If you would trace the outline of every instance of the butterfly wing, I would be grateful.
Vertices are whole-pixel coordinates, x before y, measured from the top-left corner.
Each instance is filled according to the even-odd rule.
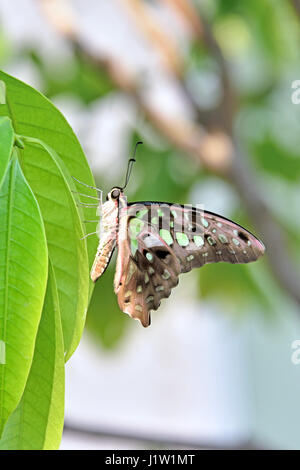
[[[118,245],[119,249],[115,282],[115,288],[121,310],[133,317],[139,319],[144,326],[148,326],[150,321],[150,310],[155,310],[159,307],[161,299],[170,295],[172,288],[178,284],[178,275],[205,264],[215,262],[246,263],[257,260],[264,252],[264,246],[255,236],[242,227],[227,219],[216,214],[191,207],[175,205],[164,203],[145,203],[129,204],[124,210],[120,223],[123,227],[123,236],[118,238]]]
[[[170,248],[158,234],[145,224],[142,231],[133,237],[132,232],[129,240],[120,241],[115,280],[114,284],[120,308],[123,312],[128,314],[133,318],[140,320],[143,326],[149,326],[151,321],[150,316],[150,310],[157,310],[160,304],[161,299],[169,297],[172,288],[178,284],[178,276],[180,272],[180,263]],[[136,219],[131,219],[132,223]],[[134,239],[134,248],[132,243]]]

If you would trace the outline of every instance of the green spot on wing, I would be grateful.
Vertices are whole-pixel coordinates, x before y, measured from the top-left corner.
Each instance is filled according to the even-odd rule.
[[[163,240],[169,245],[171,245],[173,243],[173,239],[171,235],[170,231],[169,231],[165,229],[161,229],[160,231],[160,235]]]
[[[209,236],[207,238],[208,243],[212,246],[216,244],[216,243],[213,237]]]
[[[137,219],[138,218],[142,218],[148,213],[148,209],[141,209],[143,210],[139,210],[136,214]]]
[[[201,221],[203,226],[207,228],[209,225],[207,221],[204,217],[201,217]]]
[[[186,234],[185,234],[181,232],[176,232],[176,238],[180,246],[187,246],[189,244],[189,240]]]
[[[130,236],[134,238],[136,238],[139,233],[141,232],[144,227],[144,222],[141,220],[137,218],[133,218],[130,222],[129,226],[130,228]]]
[[[196,246],[200,247],[204,245],[204,241],[203,238],[199,235],[195,235],[194,237],[194,241],[196,245]]]
[[[156,292],[160,292],[164,291],[164,287],[160,285],[155,288]]]
[[[147,254],[146,252],[146,257],[151,263],[153,259],[153,255],[152,254],[148,252]]]
[[[223,243],[228,243],[228,241],[227,237],[223,234],[219,234],[218,236],[219,240]]]
[[[171,276],[168,270],[166,269],[165,269],[163,274],[162,275],[163,279],[168,280],[170,277]]]

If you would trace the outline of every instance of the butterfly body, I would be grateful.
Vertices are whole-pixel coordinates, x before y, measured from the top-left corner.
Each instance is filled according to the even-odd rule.
[[[253,235],[241,226],[219,215],[190,206],[156,202],[148,202],[128,203],[121,188],[115,188],[107,195],[107,200],[103,207],[100,241],[95,260],[90,277],[95,281],[102,275],[108,264],[114,249],[117,245],[118,253],[114,287],[121,310],[142,323],[146,328],[150,323],[150,311],[158,309],[161,299],[169,296],[173,287],[178,284],[180,274],[213,262],[246,263],[257,260],[264,252],[264,245]]]
[[[110,198],[100,207],[101,220],[99,234],[99,244],[93,265],[91,271],[91,279],[95,282],[105,271],[108,265],[116,244],[117,237],[118,219],[119,203],[116,199]]]

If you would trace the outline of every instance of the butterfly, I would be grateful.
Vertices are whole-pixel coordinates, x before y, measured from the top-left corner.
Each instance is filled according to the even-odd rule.
[[[159,308],[161,300],[170,296],[172,289],[179,283],[179,275],[209,263],[226,262],[235,264],[255,261],[264,254],[265,248],[262,242],[246,229],[234,222],[213,212],[205,211],[198,207],[160,202],[140,202],[128,203],[124,191],[128,182],[134,158],[129,160],[124,187],[115,187],[107,194],[106,201],[102,206],[102,212],[99,244],[91,272],[91,279],[95,282],[103,275],[117,246],[118,251],[114,283],[114,287],[120,309],[131,317],[140,321],[145,328],[151,324],[151,311]]]

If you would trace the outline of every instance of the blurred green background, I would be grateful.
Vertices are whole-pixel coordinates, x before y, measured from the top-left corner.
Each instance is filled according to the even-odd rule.
[[[300,448],[299,421],[300,366],[291,362],[292,342],[300,337],[300,288],[299,276],[300,246],[300,105],[292,102],[293,82],[300,78],[300,2],[261,0],[242,2],[235,0],[92,1],[0,0],[0,60],[2,69],[38,88],[61,109],[77,134],[92,168],[97,184],[104,192],[123,182],[127,161],[136,140],[143,140],[127,193],[129,200],[150,200],[200,204],[247,227],[264,241],[268,253],[260,262],[243,266],[221,264],[209,265],[186,276],[175,301],[174,293],[153,316],[153,325],[147,333],[148,357],[159,346],[160,356],[172,356],[172,346],[163,349],[165,331],[172,328],[174,344],[188,350],[189,366],[184,362],[175,362],[162,361],[152,365],[147,377],[157,377],[156,385],[146,384],[158,417],[151,419],[145,412],[142,398],[135,408],[127,397],[123,405],[131,416],[137,414],[129,424],[125,414],[108,411],[116,406],[91,387],[82,390],[76,400],[74,388],[83,365],[75,354],[67,388],[67,420],[80,426],[79,402],[89,403],[91,393],[99,396],[99,409],[92,424],[127,431],[153,433],[159,444],[161,435],[193,442],[210,442],[212,446]],[[115,266],[114,261],[96,285],[87,317],[86,347],[103,358],[89,373],[99,375],[99,390],[116,386],[106,373],[114,359],[113,375],[127,374],[124,353],[134,344],[138,349],[136,361],[143,356],[143,330],[119,310],[112,286]],[[194,390],[186,416],[194,415],[196,423],[181,425],[185,415],[174,408],[173,416],[159,416],[171,387],[179,390],[178,407],[187,401],[190,393],[177,387],[182,369],[193,385],[194,375],[202,392]],[[79,441],[70,432],[63,443],[65,447],[99,448],[107,443]],[[160,395],[157,369],[163,375],[168,373],[173,366],[174,374]],[[197,312],[200,322],[190,323],[189,308]],[[137,361],[136,369],[142,376],[148,372]],[[218,410],[207,416],[202,410],[207,407]],[[106,418],[101,421],[101,407],[107,408]],[[133,439],[128,445],[132,448],[142,445]],[[232,334],[237,339],[237,347],[230,345]],[[85,412],[86,425],[93,413]],[[156,338],[149,347],[149,334]],[[232,163],[231,156],[242,164]],[[101,383],[102,371],[107,380]],[[187,335],[182,343],[179,335]],[[157,327],[164,320],[162,331]]]

